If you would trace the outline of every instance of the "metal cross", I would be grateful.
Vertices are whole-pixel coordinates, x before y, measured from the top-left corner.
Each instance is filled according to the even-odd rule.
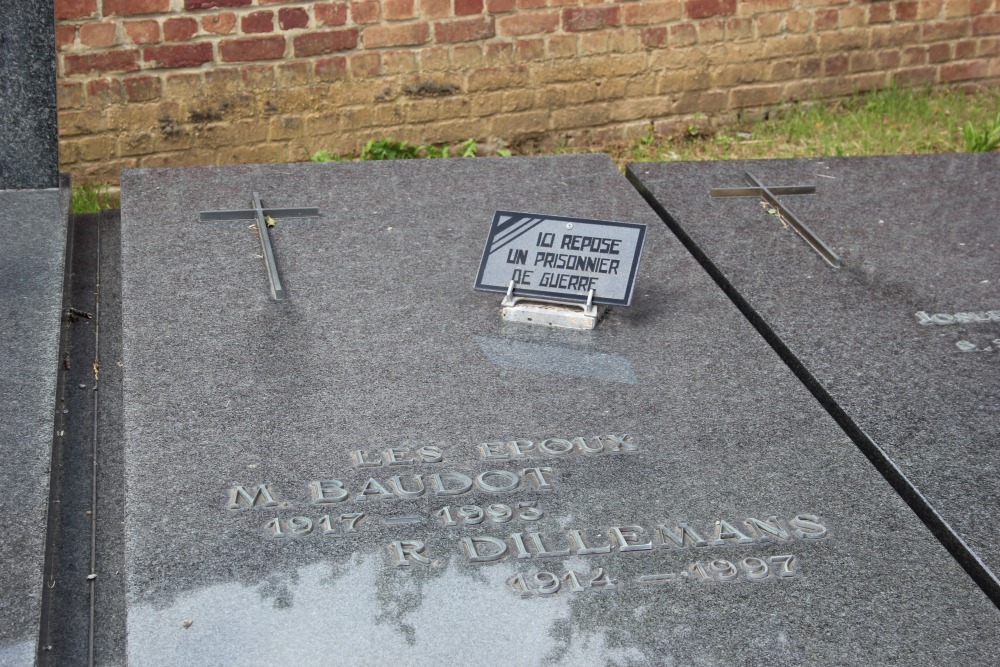
[[[710,197],[725,197],[754,196],[763,198],[780,214],[808,245],[812,248],[833,268],[840,268],[842,263],[838,255],[831,249],[803,223],[786,207],[778,200],[778,196],[786,195],[813,194],[816,190],[815,186],[782,186],[768,187],[763,185],[748,172],[744,172],[745,179],[751,187],[714,189],[710,191]]]
[[[318,208],[263,208],[258,193],[253,191],[253,209],[235,210],[203,211],[199,214],[202,222],[213,221],[256,219],[265,264],[267,269],[272,299],[277,300],[283,300],[288,297],[281,283],[268,231],[268,224],[266,218],[307,218],[320,216]]]

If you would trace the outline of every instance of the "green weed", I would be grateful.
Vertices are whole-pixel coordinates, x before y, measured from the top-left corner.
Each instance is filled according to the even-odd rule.
[[[314,162],[335,162],[340,161],[343,159],[338,155],[325,150],[319,150],[311,155],[309,159]]]
[[[980,127],[975,126],[971,120],[963,126],[962,131],[965,142],[966,150],[970,152],[990,152],[1000,147],[1000,111],[992,120]]]
[[[72,197],[71,212],[75,214],[96,213],[106,209],[115,208],[117,204],[109,193],[109,183],[96,183],[88,182],[72,188]]]

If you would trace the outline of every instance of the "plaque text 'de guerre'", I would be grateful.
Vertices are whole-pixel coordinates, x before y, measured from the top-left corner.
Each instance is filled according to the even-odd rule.
[[[592,303],[626,306],[630,303],[646,229],[644,224],[628,223],[505,211],[497,211],[494,216],[474,288],[489,291],[508,292],[513,282],[513,290],[519,295],[571,301],[586,301],[593,289]]]

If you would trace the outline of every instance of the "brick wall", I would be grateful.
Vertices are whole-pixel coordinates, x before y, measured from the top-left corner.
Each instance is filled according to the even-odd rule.
[[[97,179],[115,182],[121,167],[300,160],[322,147],[340,153],[356,152],[369,138],[387,136],[420,142],[499,141],[515,146],[523,142],[635,137],[652,123],[662,132],[700,112],[708,117],[795,100],[841,95],[897,82],[907,85],[1000,81],[1000,0],[628,0],[343,0],[311,2],[280,0],[56,0],[62,168],[79,180]]]

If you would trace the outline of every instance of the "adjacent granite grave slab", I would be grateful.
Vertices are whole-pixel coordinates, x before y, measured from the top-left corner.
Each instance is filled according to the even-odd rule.
[[[6,524],[0,544],[0,661],[0,665],[33,665],[40,630],[50,469],[55,421],[67,222],[68,190],[0,191],[0,208],[4,213],[2,240],[3,258],[0,262],[0,373],[3,379],[0,394],[0,450],[3,460],[0,470],[0,512]]]
[[[1000,651],[1000,614],[603,155],[557,157],[137,170],[123,172],[122,248],[127,656],[131,665],[324,664],[896,664],[989,663]],[[594,331],[557,330],[500,321],[500,295],[471,290],[493,212],[499,209],[650,224],[632,307],[610,309]],[[277,220],[270,233],[288,300],[272,301],[253,221],[198,223],[202,210],[247,208],[255,190],[269,208],[319,207],[319,219]]]
[[[54,6],[52,0],[0,0],[0,83],[0,136],[3,140],[3,149],[0,153],[0,189],[55,188],[59,187],[55,49],[54,40]]]
[[[756,325],[989,594],[1000,605],[1000,544],[992,525],[1000,509],[1000,245],[998,232],[1000,154],[976,154],[737,162],[630,165],[629,174]],[[816,194],[782,197],[782,201],[843,259],[842,269],[831,269],[755,198],[709,198],[709,188],[742,186],[744,170],[768,186],[814,184]]]

